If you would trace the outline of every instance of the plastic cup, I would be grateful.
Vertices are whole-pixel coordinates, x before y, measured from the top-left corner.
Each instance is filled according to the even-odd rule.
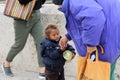
[[[73,53],[71,51],[67,50],[63,52],[63,56],[66,61],[71,61],[73,56]]]

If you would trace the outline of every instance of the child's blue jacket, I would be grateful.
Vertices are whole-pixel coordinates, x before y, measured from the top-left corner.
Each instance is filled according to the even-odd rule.
[[[56,41],[51,40],[47,38],[45,38],[45,40],[44,38],[40,44],[40,55],[41,55],[43,59],[43,64],[44,62],[45,66],[48,70],[55,71],[61,71],[65,69],[63,68],[65,63],[65,59],[63,57],[63,50],[62,52],[59,45],[59,41],[56,42]],[[75,50],[72,46],[68,44],[66,48],[66,50],[69,50],[73,52],[74,54],[75,52],[74,53]]]

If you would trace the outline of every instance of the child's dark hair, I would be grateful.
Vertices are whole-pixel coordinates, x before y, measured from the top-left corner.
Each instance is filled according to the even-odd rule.
[[[53,29],[58,29],[57,26],[57,25],[50,24],[46,26],[48,27],[45,28],[45,37],[48,38],[49,38],[50,31]]]

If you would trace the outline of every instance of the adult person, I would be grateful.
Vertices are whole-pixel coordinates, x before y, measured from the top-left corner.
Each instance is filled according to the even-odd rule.
[[[64,0],[59,10],[61,11],[65,14],[67,25],[66,23],[66,28],[68,33],[62,38],[60,42],[60,46],[63,48],[65,47],[67,42],[71,40],[73,40],[73,41],[78,52],[79,56],[85,56],[86,54],[86,52],[91,52],[99,45],[101,45],[102,46],[104,50],[104,54],[101,54],[100,49],[99,52],[99,56],[100,60],[110,62],[111,64],[111,75],[110,80],[115,80],[114,72],[116,64],[116,62],[120,54],[120,20],[119,16],[120,12],[120,1],[118,0]],[[57,3],[56,3],[54,4],[59,4]]]
[[[5,74],[5,75],[9,76],[13,76],[13,73],[12,73],[10,65],[14,58],[24,47],[26,43],[27,39],[30,33],[33,36],[37,51],[39,67],[40,67],[39,74],[39,78],[45,78],[44,75],[44,67],[45,69],[43,62],[42,64],[42,59],[39,55],[39,44],[42,38],[42,29],[43,31],[40,19],[40,13],[39,9],[43,6],[41,5],[44,4],[46,0],[37,0],[32,13],[29,20],[27,21],[22,20],[18,19],[14,19],[14,23],[15,35],[15,42],[11,48],[6,58],[6,60],[2,66],[2,69]],[[20,4],[24,5],[30,2],[31,1],[33,0],[19,0]]]

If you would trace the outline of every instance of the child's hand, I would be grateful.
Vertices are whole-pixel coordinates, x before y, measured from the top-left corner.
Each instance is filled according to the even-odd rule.
[[[96,49],[96,47],[93,47],[87,46],[87,53],[91,53],[95,51]]]
[[[66,50],[66,47],[60,47],[61,50],[64,51]]]

